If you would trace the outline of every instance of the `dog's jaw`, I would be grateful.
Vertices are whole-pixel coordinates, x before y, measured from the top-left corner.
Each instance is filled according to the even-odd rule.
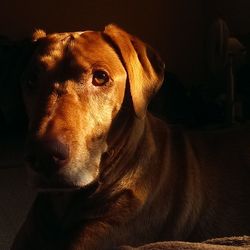
[[[87,169],[86,171],[86,167],[83,167],[81,172],[76,172],[74,176],[71,171],[67,172],[62,175],[55,176],[54,178],[49,179],[38,173],[34,171],[31,167],[27,166],[27,170],[29,179],[29,184],[31,187],[35,189],[39,192],[65,192],[78,190],[84,188],[85,188],[90,185],[97,181],[97,175],[92,175]]]

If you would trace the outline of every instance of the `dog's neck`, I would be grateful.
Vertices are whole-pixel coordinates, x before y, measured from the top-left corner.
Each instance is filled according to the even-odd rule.
[[[122,121],[120,123],[119,116],[116,122],[113,126],[109,135],[110,141],[107,152],[103,155],[101,163],[101,170],[100,179],[101,185],[114,185],[116,181],[120,180],[132,170],[135,171],[136,161],[138,152],[140,152],[139,148],[141,147],[145,132],[146,119],[138,119],[136,116],[132,117],[125,114],[121,114],[123,117]],[[125,121],[124,117],[129,117]]]

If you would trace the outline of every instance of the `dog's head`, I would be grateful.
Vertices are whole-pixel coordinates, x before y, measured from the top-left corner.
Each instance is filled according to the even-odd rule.
[[[154,50],[143,42],[114,25],[110,25],[102,32],[87,31],[83,32],[61,33],[46,35],[44,31],[39,31],[34,34],[34,41],[37,45],[37,49],[24,77],[23,84],[23,95],[29,121],[29,159],[32,168],[38,172],[49,185],[60,185],[74,187],[83,187],[95,181],[99,175],[101,158],[108,148],[107,138],[114,121],[123,106],[125,93],[130,92],[131,106],[133,111],[129,115],[143,121],[149,101],[153,95],[159,88],[163,79],[164,64]],[[125,91],[128,87],[129,91]]]

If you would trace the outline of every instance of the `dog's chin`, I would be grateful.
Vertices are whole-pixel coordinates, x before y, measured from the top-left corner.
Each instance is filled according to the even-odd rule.
[[[55,176],[52,178],[48,178],[40,174],[29,168],[28,167],[29,182],[30,183],[28,183],[31,188],[35,189],[39,192],[71,192],[86,188],[94,183],[97,180],[92,176],[87,174],[85,175],[81,175],[81,177],[63,176],[61,175]]]

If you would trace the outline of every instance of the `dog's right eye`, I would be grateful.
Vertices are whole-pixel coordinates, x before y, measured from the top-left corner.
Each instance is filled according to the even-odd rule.
[[[104,72],[106,71],[100,70],[98,70],[94,72],[93,75],[92,83],[96,86],[101,86],[107,83],[108,81],[109,83],[109,77],[108,73]]]

